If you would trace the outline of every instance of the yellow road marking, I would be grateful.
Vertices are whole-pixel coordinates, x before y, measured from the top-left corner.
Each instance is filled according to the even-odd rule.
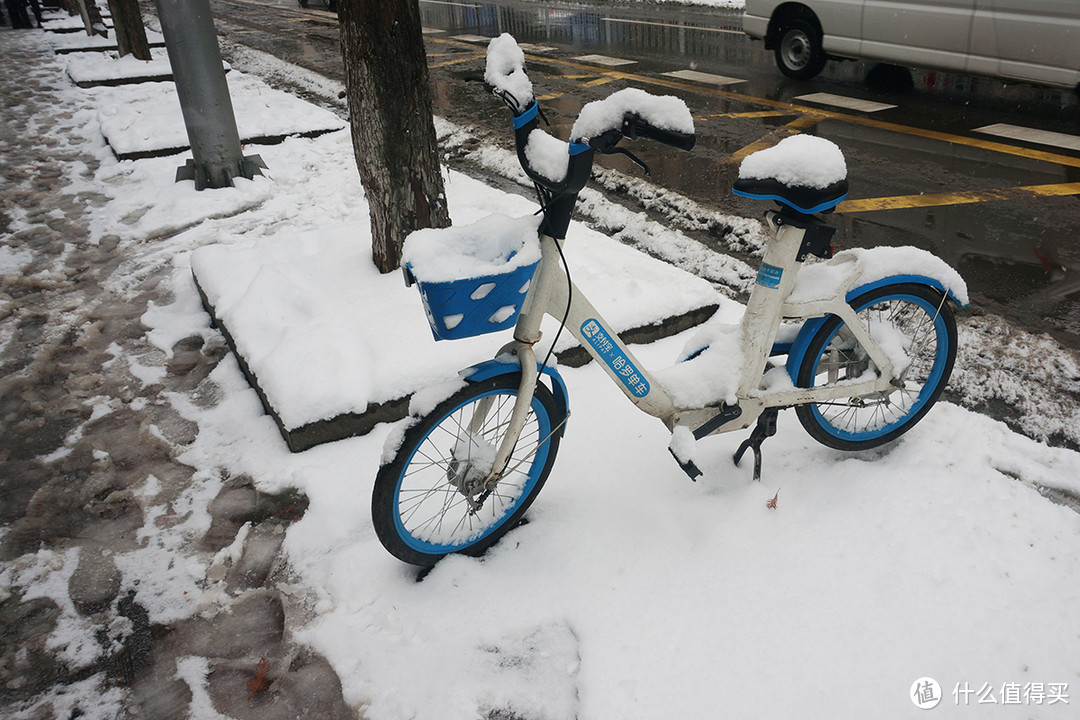
[[[852,213],[943,206],[1005,200],[1028,199],[1035,197],[1044,197],[1080,195],[1080,183],[1060,183],[988,190],[948,193],[899,196],[860,199],[843,201],[835,210],[839,213]]]
[[[698,116],[697,120],[704,120],[725,118],[736,119],[750,119],[789,116],[798,113],[776,110],[764,111],[733,113],[722,113]]]
[[[485,53],[470,53],[453,60],[448,60],[433,64],[429,64],[429,69],[448,66],[485,57]]]
[[[790,134],[824,120],[829,119],[884,131],[974,148],[993,153],[1014,156],[1069,167],[1080,167],[1080,157],[1010,145],[1004,143],[904,125],[827,109],[812,107],[747,95],[729,90],[693,85],[664,77],[653,77],[612,69],[602,70],[570,60],[526,54],[529,61],[568,68],[583,73],[582,78],[601,74],[610,81],[621,80],[726,99],[767,108],[771,110],[711,115],[704,117],[771,117],[795,114],[801,116],[777,132]],[[939,206],[1021,198],[1080,195],[1080,182],[1009,188],[998,190],[871,198],[846,201],[838,206],[837,211],[850,213],[907,208]],[[763,138],[732,156],[730,163],[757,149],[775,144],[770,138]],[[431,42],[449,43],[454,41],[428,37]],[[579,76],[562,76],[574,80]],[[566,93],[557,93],[550,97],[558,97]]]
[[[724,164],[730,164],[739,162],[748,155],[754,152],[772,147],[786,136],[800,133],[801,131],[818,123],[820,118],[809,115],[804,115],[771,132],[757,141],[731,154]]]

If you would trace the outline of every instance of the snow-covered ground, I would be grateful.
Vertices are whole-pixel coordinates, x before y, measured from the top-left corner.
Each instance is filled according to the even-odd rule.
[[[311,499],[304,517],[288,528],[283,546],[288,566],[270,580],[291,599],[290,632],[331,660],[348,702],[370,719],[507,717],[540,718],[896,718],[916,715],[920,678],[934,678],[943,696],[935,714],[946,717],[1069,718],[1080,697],[1080,515],[1041,496],[1039,487],[1080,494],[1080,454],[1029,439],[978,413],[943,402],[892,448],[850,456],[814,444],[788,413],[766,446],[763,483],[729,461],[741,437],[728,436],[700,442],[704,477],[691,484],[667,453],[667,430],[632,408],[595,365],[564,370],[573,414],[553,471],[528,520],[481,559],[449,558],[423,577],[386,554],[374,536],[369,515],[371,487],[384,442],[392,427],[291,455],[231,356],[224,358],[198,387],[165,394],[170,406],[199,429],[190,442],[172,442],[174,456],[195,470],[187,487],[171,490],[151,475],[134,496],[146,516],[137,547],[116,553],[122,581],[155,622],[167,623],[228,608],[232,597],[216,568],[229,563],[233,547],[214,555],[193,547],[212,522],[207,507],[227,476],[248,475],[266,493],[295,487]],[[124,260],[106,290],[133,299],[141,280],[167,266],[167,294],[141,317],[153,354],[115,357],[148,385],[162,380],[177,342],[196,335],[212,348],[224,343],[201,306],[191,275],[191,254],[206,245],[246,243],[347,224],[363,226],[367,216],[347,130],[256,149],[268,166],[266,174],[227,190],[199,192],[172,179],[184,157],[117,162],[103,143],[96,103],[105,93],[59,86],[55,107],[73,113],[78,132],[36,128],[99,159],[99,168],[73,167],[63,193],[97,193],[87,243],[114,242]],[[986,319],[960,337],[986,363],[1005,356],[1010,341],[1021,345],[1031,380],[997,362],[978,372],[959,357],[954,392],[961,397],[1027,395],[1029,385],[1060,386],[1080,377],[1071,357]],[[54,599],[63,618],[47,644],[73,669],[87,666],[101,650],[91,626],[66,597],[77,554],[57,546],[0,565],[0,603],[15,592]],[[692,242],[592,193],[583,197],[586,213],[630,243],[661,249],[677,264],[694,267],[730,290],[749,278],[745,264],[723,257],[699,262]],[[11,718],[30,718],[45,701],[92,718],[117,717],[126,697],[97,675],[11,711]],[[223,718],[206,694],[207,664],[194,657],[175,671],[194,693],[190,718]],[[1078,432],[1074,409],[1030,408],[1032,435]],[[635,349],[647,365],[669,365],[688,339],[686,334]],[[0,273],[16,277],[37,252],[2,241]],[[312,88],[321,81],[263,57],[239,70],[267,68]],[[455,203],[498,206],[500,191],[478,186]],[[39,71],[64,74],[66,62],[43,54]],[[506,163],[508,151],[487,151],[487,168]],[[466,131],[441,125],[441,135],[449,144]],[[28,221],[15,213],[12,234]],[[100,403],[93,419],[115,409]],[[399,332],[428,333],[415,324]],[[491,335],[492,353],[505,339]],[[46,42],[28,34],[19,43]]]

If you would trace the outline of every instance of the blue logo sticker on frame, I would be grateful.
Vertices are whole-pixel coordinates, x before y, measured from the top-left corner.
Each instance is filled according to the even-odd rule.
[[[756,279],[756,283],[768,288],[778,288],[780,284],[783,271],[782,269],[768,264],[763,263],[760,267]]]
[[[650,384],[637,369],[632,362],[614,342],[612,334],[595,319],[588,319],[581,325],[581,333],[603,362],[613,371],[615,375],[630,392],[633,396],[641,398],[646,396],[650,390]]]

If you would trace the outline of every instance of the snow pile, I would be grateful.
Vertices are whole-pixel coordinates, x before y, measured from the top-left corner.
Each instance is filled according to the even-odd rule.
[[[402,255],[403,264],[407,264],[415,277],[422,282],[448,282],[460,279],[494,275],[507,272],[536,263],[540,258],[540,245],[537,232],[540,218],[536,214],[515,219],[501,213],[492,215],[467,225],[458,225],[441,229],[425,229],[414,232],[406,238]]]
[[[750,154],[740,164],[739,179],[758,180],[772,179],[788,186],[821,189],[845,179],[847,175],[846,162],[838,146],[826,139],[808,135],[800,134],[786,138],[773,147]]]
[[[690,134],[694,132],[693,120],[688,108],[682,100],[673,96],[655,96],[636,88],[628,88],[616,92],[604,99],[588,103],[582,109],[571,130],[570,138],[572,142],[585,143],[609,130],[620,128],[626,113],[636,113],[651,125],[659,129]]]
[[[486,82],[498,90],[514,97],[517,101],[519,110],[525,110],[533,101],[532,85],[524,69],[524,54],[513,37],[509,33],[504,33],[489,42],[484,78]]]

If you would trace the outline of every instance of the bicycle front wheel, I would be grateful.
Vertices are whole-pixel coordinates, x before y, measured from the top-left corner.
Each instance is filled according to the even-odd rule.
[[[805,404],[796,408],[798,418],[808,433],[822,444],[841,450],[861,450],[879,446],[897,438],[917,423],[937,400],[948,380],[955,360],[957,338],[955,317],[943,294],[934,288],[917,284],[896,284],[864,293],[850,302],[860,320],[878,343],[894,351],[901,350],[908,360],[906,367],[900,368],[894,389],[867,396]],[[874,371],[873,363],[841,319],[832,315],[813,337],[800,366],[796,384],[800,387],[819,387],[862,377],[865,373]]]
[[[558,449],[564,415],[549,389],[538,382],[524,428],[501,478],[495,487],[485,490],[482,486],[506,432],[518,393],[520,374],[498,376],[463,388],[410,428],[394,458],[380,469],[375,482],[372,503],[373,524],[380,541],[391,554],[408,563],[429,567],[451,552],[479,556],[518,523],[542,487],[550,471]]]

